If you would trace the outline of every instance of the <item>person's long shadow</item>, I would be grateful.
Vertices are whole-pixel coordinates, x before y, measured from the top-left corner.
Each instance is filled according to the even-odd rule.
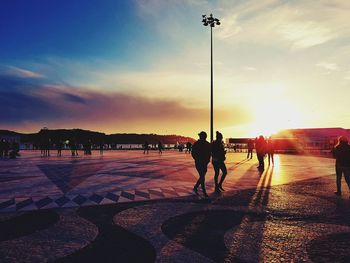
[[[273,173],[273,166],[268,166],[266,170],[260,171],[261,175],[260,179],[254,192],[250,191],[250,198],[245,199],[246,203],[241,205],[247,206],[248,209],[259,212],[259,216],[254,215],[254,213],[248,213],[243,217],[239,226],[234,232],[233,234],[237,237],[238,241],[234,247],[230,247],[228,252],[225,256],[224,261],[238,255],[245,255],[248,253],[251,260],[255,262],[260,262],[262,259],[260,253],[264,235],[264,231],[266,223],[267,214],[263,209],[268,205],[272,179]],[[255,251],[254,255],[250,254],[253,252],[245,251],[246,249],[252,241],[252,236],[254,236]],[[258,225],[256,222],[259,221]]]
[[[268,204],[270,188],[272,179],[273,168],[269,167],[260,174],[258,170],[251,168],[256,166],[255,162],[240,178],[240,180],[235,184],[247,187],[247,181],[252,180],[251,188],[243,191],[239,191],[227,197],[223,196],[213,200],[212,205],[221,205],[217,208],[224,206],[239,206],[248,208],[242,211],[224,210],[207,210],[189,213],[173,217],[163,223],[162,228],[163,233],[171,239],[217,262],[241,262],[240,257],[241,256],[254,254],[248,257],[249,261],[260,262],[260,252],[263,239],[265,222],[267,215],[264,213],[262,208]],[[235,239],[235,243],[226,243],[226,233]],[[252,236],[254,236],[254,241],[252,242]],[[256,246],[252,247],[253,242]],[[249,250],[253,248],[253,251]]]

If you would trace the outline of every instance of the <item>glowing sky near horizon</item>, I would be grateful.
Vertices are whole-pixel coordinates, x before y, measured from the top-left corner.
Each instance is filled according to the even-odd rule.
[[[225,137],[246,137],[272,133],[280,129],[311,127],[339,127],[350,128],[350,113],[347,109],[350,92],[350,2],[337,0],[302,1],[262,0],[211,1],[199,0],[102,1],[94,0],[51,1],[41,0],[1,0],[0,8],[0,128],[26,132],[36,131],[45,126],[51,128],[82,128],[110,133],[125,132],[195,135],[202,130],[209,131],[210,59],[210,30],[201,24],[201,15],[212,13],[223,21],[220,27],[214,29],[214,88],[215,122],[214,129],[222,131]]]

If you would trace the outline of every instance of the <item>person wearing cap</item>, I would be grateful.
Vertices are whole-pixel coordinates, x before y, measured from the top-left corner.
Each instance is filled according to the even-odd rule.
[[[224,162],[226,158],[225,156],[226,154],[225,148],[224,150],[223,136],[220,132],[216,131],[216,140],[213,141],[211,145],[212,161],[215,173],[214,177],[215,187],[215,192],[218,193],[225,190],[222,188],[222,184],[227,174],[227,170],[226,166]],[[222,175],[220,181],[220,183],[218,179],[220,171],[221,170],[222,171]]]
[[[195,166],[198,172],[199,176],[199,178],[194,186],[193,190],[198,196],[198,188],[200,184],[205,197],[208,197],[205,186],[205,176],[207,172],[207,167],[210,160],[211,154],[211,147],[210,143],[206,140],[207,136],[206,132],[203,131],[198,134],[199,138],[193,145],[192,148],[192,153],[191,151],[192,156],[195,161]]]
[[[342,176],[344,173],[345,180],[348,186],[350,192],[350,146],[348,143],[348,139],[344,136],[339,136],[337,145],[333,148],[332,152],[334,157],[336,160],[335,168],[336,172],[336,183],[337,191],[334,193],[339,196],[341,195],[341,184]]]

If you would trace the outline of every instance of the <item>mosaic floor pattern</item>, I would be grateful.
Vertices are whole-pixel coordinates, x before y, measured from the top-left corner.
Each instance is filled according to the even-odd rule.
[[[23,152],[21,157],[15,160],[0,160],[0,212],[23,211],[52,208],[97,205],[181,197],[192,195],[192,189],[198,175],[194,167],[193,160],[189,154],[170,151],[160,155],[154,151],[145,155],[139,151],[127,151],[107,152],[102,156],[95,153],[91,156],[70,157],[68,152],[65,152],[63,157],[53,156],[41,159],[39,152]],[[270,166],[274,174],[271,178],[270,185],[276,185],[334,173],[333,160],[322,158],[303,156],[299,156],[297,161],[293,156],[283,155],[276,156],[274,166]],[[247,160],[244,153],[228,153],[227,160],[228,175],[224,185],[227,191],[253,188],[261,176],[256,168],[256,159]],[[211,193],[213,186],[213,170],[210,163],[207,178],[208,189]]]

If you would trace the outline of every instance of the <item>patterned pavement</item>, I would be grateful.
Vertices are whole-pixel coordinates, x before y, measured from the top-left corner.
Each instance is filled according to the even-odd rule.
[[[197,177],[193,167],[193,161],[189,155],[172,151],[159,155],[153,152],[146,156],[136,151],[107,152],[102,158],[98,155],[73,157],[68,156],[41,158],[34,152],[27,152],[18,160],[0,160],[2,211],[0,215],[0,262],[204,262],[350,262],[350,203],[348,190],[343,182],[343,197],[333,195],[335,185],[334,160],[308,156],[276,155],[275,165],[267,166],[261,174],[256,168],[256,160],[245,160],[245,155],[240,153],[228,153],[227,165],[229,172],[224,187],[226,191],[221,194],[212,194],[213,172],[211,165],[207,176],[210,195],[209,199],[198,198],[190,192]]]
[[[85,156],[71,157],[67,151],[62,157],[53,156],[41,159],[39,152],[23,152],[21,157],[15,160],[0,160],[0,212],[26,211],[51,208],[88,206],[170,198],[187,196],[192,195],[192,189],[197,177],[192,158],[189,154],[172,151],[166,152],[160,155],[155,151],[145,155],[139,151],[118,151],[116,152],[105,152],[102,157],[97,153],[91,156]],[[274,175],[270,184],[275,185],[321,176],[333,174],[333,160],[321,158],[302,156],[296,157],[285,155],[275,157]],[[246,160],[244,153],[229,153],[227,160],[228,175],[225,184],[226,190],[236,190],[254,188],[259,178],[259,173],[256,168],[256,159]],[[213,171],[210,164],[207,177],[209,193],[213,188]]]

